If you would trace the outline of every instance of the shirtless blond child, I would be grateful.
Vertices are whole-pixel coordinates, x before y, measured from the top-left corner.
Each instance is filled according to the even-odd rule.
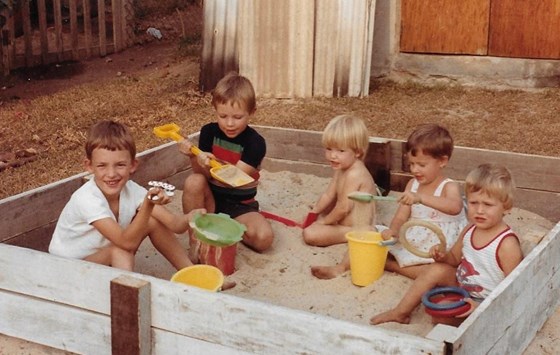
[[[360,228],[371,229],[375,212],[375,207],[373,203],[365,204],[358,211],[355,207],[358,202],[349,199],[348,195],[356,191],[375,194],[376,186],[372,176],[364,164],[364,160],[369,144],[369,137],[367,128],[362,120],[350,115],[340,115],[330,121],[323,132],[322,143],[325,149],[325,156],[334,172],[333,176],[325,192],[321,195],[310,214],[319,217],[316,221],[303,229],[303,238],[306,244],[314,246],[328,246],[346,242],[345,234],[355,228],[356,223],[364,225]],[[325,278],[324,273],[339,272],[329,267],[312,267],[312,272],[316,277]]]

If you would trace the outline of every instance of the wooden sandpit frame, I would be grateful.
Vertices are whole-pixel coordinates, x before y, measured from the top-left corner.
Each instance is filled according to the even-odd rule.
[[[58,216],[72,193],[84,182],[84,173],[0,201],[0,333],[72,352],[88,354],[139,354],[210,353],[214,354],[251,353],[320,353],[467,354],[478,353],[513,354],[522,352],[558,305],[560,285],[557,260],[560,256],[560,224],[556,224],[520,264],[459,328],[437,325],[425,338],[376,327],[363,325],[222,293],[212,293],[149,276],[82,261],[61,258],[45,253]],[[559,221],[560,211],[550,206],[560,206],[560,158],[456,147],[447,170],[449,177],[461,181],[472,168],[483,162],[499,162],[511,169],[516,181],[516,206],[538,214],[554,222]],[[325,164],[320,132],[255,126],[268,142],[268,153],[262,167],[270,171],[286,170],[328,177],[332,170]],[[409,177],[402,152],[403,141],[372,137],[366,162],[377,182],[385,188],[401,191]],[[144,186],[150,180],[165,180],[180,187],[191,167],[178,152],[174,142],[140,153],[141,164],[133,179]]]

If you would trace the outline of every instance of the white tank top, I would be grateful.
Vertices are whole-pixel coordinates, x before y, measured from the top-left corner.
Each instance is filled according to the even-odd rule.
[[[474,225],[468,229],[463,238],[463,245],[462,250],[463,256],[461,262],[456,271],[456,277],[461,287],[468,291],[471,297],[482,299],[487,297],[505,277],[498,258],[498,250],[503,240],[508,237],[518,238],[509,226],[495,237],[485,246],[478,248],[474,247],[472,241],[472,236],[476,228]]]

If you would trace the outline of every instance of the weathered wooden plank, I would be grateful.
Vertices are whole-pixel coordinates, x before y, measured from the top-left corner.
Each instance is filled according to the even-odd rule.
[[[99,48],[100,56],[105,56],[107,53],[106,29],[105,3],[105,1],[98,1],[98,28]]]
[[[151,330],[150,283],[146,281],[123,275],[112,280],[110,284],[111,300],[111,348],[113,354],[132,355],[147,355],[151,353]]]
[[[63,61],[63,54],[64,48],[62,32],[62,21],[61,4],[61,0],[53,0],[53,7],[55,27],[55,39],[56,57],[58,61]]]
[[[133,180],[140,184],[145,186],[149,180],[164,180],[173,175],[185,170],[190,169],[190,161],[182,154],[179,151],[176,143],[172,142],[143,152],[137,156],[140,163],[138,169],[133,176]]]
[[[245,354],[254,354],[254,353],[231,348],[218,344],[211,343],[203,340],[189,337],[155,328],[152,329],[153,337],[152,353],[164,355],[176,354],[178,355],[187,353],[192,354],[232,355]]]
[[[8,31],[6,30],[1,30],[0,28],[0,72],[4,73],[3,74],[3,75],[7,75],[9,74],[9,70],[8,53],[7,47],[8,39]],[[6,47],[6,50],[3,49]]]
[[[70,14],[70,36],[71,40],[70,41],[73,60],[79,60],[79,55],[78,51],[79,47],[79,39],[78,34],[79,30],[78,26],[77,9],[77,0],[73,0],[69,2]]]
[[[84,37],[86,53],[87,58],[91,57],[92,37],[91,14],[90,4],[91,4],[89,0],[83,0],[83,15],[84,33]],[[98,0],[103,1],[105,0]]]
[[[110,342],[111,336],[110,317],[96,313],[33,297],[5,291],[0,286],[0,333],[10,336],[28,340],[43,345],[72,352],[78,354],[111,354]],[[56,281],[64,278],[65,270],[53,270],[59,277],[50,276],[51,282],[56,283]],[[91,299],[96,297],[97,290],[89,290]],[[79,284],[73,284],[70,288],[80,288]],[[34,269],[25,269],[29,272]]]
[[[418,337],[385,330],[381,328],[360,325],[335,319],[220,293],[213,293],[179,284],[83,261],[61,258],[32,250],[0,244],[0,269],[2,273],[0,280],[0,290],[34,297],[102,314],[110,314],[109,284],[111,280],[121,275],[128,275],[150,282],[152,291],[152,327],[236,349],[251,352],[281,352],[324,353],[326,348],[328,353],[352,352],[359,353],[367,351],[374,353],[409,353],[430,352],[434,354],[443,353],[443,344]],[[38,342],[32,335],[24,332],[24,338],[14,326],[10,335]],[[63,312],[58,315],[49,315],[54,323],[61,317],[69,317]],[[65,275],[53,281],[52,274]],[[321,332],[309,332],[309,329],[321,329]],[[21,270],[35,270],[22,274]]]
[[[37,4],[38,8],[39,23],[40,37],[40,43],[42,62],[44,64],[46,64],[46,57],[49,51],[48,47],[47,28],[47,11],[46,7],[45,0],[38,0]]]
[[[512,173],[517,187],[538,190],[560,192],[560,159],[555,157],[550,157],[500,151],[462,147],[457,147],[454,152],[446,171],[452,178],[465,177],[473,168],[482,163],[499,163],[505,165]]]
[[[122,27],[123,29],[122,20],[122,0],[112,0],[112,9],[113,31],[113,40],[115,48],[115,52],[119,52],[124,48],[123,44],[123,40]]]
[[[258,126],[254,126],[265,138],[267,142],[267,157],[281,159],[297,161],[307,161],[317,163],[325,163],[324,150],[321,144],[321,140],[322,132],[289,129]]]
[[[33,32],[30,19],[30,1],[25,1],[21,3],[22,18],[23,22],[25,55],[25,61],[27,66],[31,66],[33,63],[32,59],[33,55],[33,51],[32,42]]]
[[[418,337],[385,330],[376,327],[364,326],[327,317],[290,309],[257,301],[248,301],[225,294],[214,293],[201,297],[186,298],[181,296],[184,286],[171,284],[166,293],[153,291],[153,297],[157,298],[158,308],[153,311],[153,326],[195,338],[202,339],[245,351],[261,353],[271,352],[326,353],[338,354],[343,353],[400,353],[404,354],[425,352],[442,353],[443,344]],[[321,329],[321,332],[309,332],[309,329]],[[260,329],[255,334],[254,329]]]
[[[556,192],[560,192],[560,158],[503,151],[489,150],[485,149],[456,146],[453,151],[453,154],[445,171],[447,176],[454,179],[463,180],[470,171],[480,164],[485,163],[499,163],[505,165],[512,173],[517,187],[529,189]],[[404,171],[406,172],[410,171],[403,156],[403,141],[399,140],[391,140],[391,170],[394,172]]]
[[[26,231],[21,234],[16,235],[5,240],[1,242],[4,243],[21,247],[28,248],[39,251],[47,252],[56,224],[56,220],[52,222],[29,231]]]
[[[528,344],[536,332],[554,311],[560,300],[560,276],[558,262],[560,255],[560,224],[557,224],[521,263],[490,295],[458,329],[462,332],[457,335],[457,339],[448,339],[453,345],[454,353],[461,354],[485,353],[506,354],[520,353]]]
[[[2,226],[0,229],[0,242],[4,241],[14,236],[30,231],[57,220],[60,213],[73,192],[82,184],[82,178],[87,174],[83,173],[27,192],[0,200],[0,213],[3,217]]]
[[[272,172],[283,171],[289,171],[299,173],[309,174],[322,177],[328,177],[332,176],[333,172],[329,165],[304,162],[300,162],[280,159],[265,158],[262,164],[262,168]]]

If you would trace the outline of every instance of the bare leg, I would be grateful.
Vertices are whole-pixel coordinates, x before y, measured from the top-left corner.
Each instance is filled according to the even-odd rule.
[[[239,222],[245,225],[247,229],[243,236],[243,243],[252,249],[258,252],[262,252],[270,248],[273,242],[274,236],[270,223],[258,212],[249,212],[234,218]]]
[[[388,258],[385,265],[385,270],[397,273],[407,277],[414,280],[422,273],[426,270],[424,269],[430,264],[401,267],[399,266],[397,261],[393,258]]]
[[[207,178],[201,174],[193,174],[188,176],[184,183],[182,201],[183,213],[187,213],[193,210],[193,209],[204,208],[210,213],[215,212],[215,204],[213,196],[208,185]]]
[[[84,258],[84,260],[104,265],[112,266],[121,269],[125,270],[132,271],[134,266],[134,254],[123,249],[119,248],[114,245],[111,245],[101,249],[95,253]]]
[[[343,258],[341,262],[333,266],[312,266],[311,271],[312,275],[320,279],[331,279],[338,276],[342,274],[350,269],[350,265],[349,256],[347,252]]]
[[[370,324],[374,325],[389,322],[397,322],[407,324],[410,322],[410,315],[415,308],[421,303],[421,299],[424,293],[437,286],[447,286],[456,285],[455,268],[447,264],[435,263],[427,266],[424,272],[417,277],[412,285],[396,307],[390,310],[377,315],[370,319]]]
[[[345,235],[347,232],[351,231],[351,227],[347,226],[339,225],[326,225],[315,223],[308,227],[303,230],[303,238],[305,243],[309,245],[316,246],[328,246],[347,242]]]
[[[185,249],[181,245],[173,232],[164,226],[164,225],[154,218],[150,218],[149,225],[149,236],[152,243],[157,250],[178,270],[188,266],[193,265]]]

